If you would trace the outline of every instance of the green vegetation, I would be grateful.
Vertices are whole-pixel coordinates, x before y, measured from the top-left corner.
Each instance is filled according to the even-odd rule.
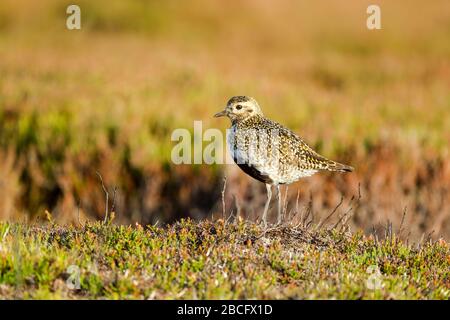
[[[426,240],[419,244],[407,244],[392,233],[382,240],[357,233],[353,235],[338,229],[316,231],[300,226],[286,226],[270,229],[264,233],[259,226],[239,219],[232,223],[204,221],[197,223],[187,219],[163,228],[152,226],[120,226],[92,223],[77,227],[63,227],[52,224],[38,227],[4,223],[0,224],[0,297],[44,299],[64,298],[153,299],[207,299],[292,298],[307,299],[314,298],[337,299],[450,299],[450,248],[448,243],[441,240],[436,242]],[[76,265],[80,271],[80,290],[70,290],[66,284],[71,275],[70,265]],[[380,275],[379,287],[370,287],[370,277],[376,274],[371,268],[378,268]]]

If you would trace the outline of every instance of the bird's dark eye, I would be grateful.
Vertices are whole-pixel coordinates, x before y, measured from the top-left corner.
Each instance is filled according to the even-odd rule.
[[[242,105],[237,105],[236,108],[238,110],[242,109]]]

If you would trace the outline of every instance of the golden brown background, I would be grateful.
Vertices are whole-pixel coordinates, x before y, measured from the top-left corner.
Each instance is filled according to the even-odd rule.
[[[450,2],[445,0],[431,1],[375,1],[381,6],[382,30],[369,31],[366,27],[366,7],[374,1],[121,1],[1,0],[0,5],[0,218],[39,221],[47,210],[60,223],[76,222],[80,219],[101,219],[104,213],[104,196],[96,171],[100,172],[110,192],[117,186],[115,210],[117,223],[143,223],[168,222],[188,216],[198,219],[222,215],[221,197],[223,174],[227,175],[226,202],[228,211],[256,219],[266,198],[263,185],[247,177],[233,166],[175,166],[170,162],[171,132],[176,128],[192,128],[194,120],[202,120],[204,128],[218,127],[224,130],[229,124],[211,117],[224,106],[229,96],[246,94],[256,98],[268,116],[291,128],[324,155],[355,166],[356,172],[348,175],[320,174],[289,186],[288,211],[294,214],[308,214],[317,223],[331,212],[344,195],[344,201],[329,223],[334,223],[351,208],[351,228],[382,232],[389,220],[397,230],[406,211],[403,228],[415,239],[433,231],[433,236],[450,238],[450,91]],[[66,30],[66,7],[73,2],[81,7],[82,30]]]

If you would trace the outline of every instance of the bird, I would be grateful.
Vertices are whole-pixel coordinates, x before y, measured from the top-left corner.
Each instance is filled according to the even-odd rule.
[[[304,177],[311,176],[319,171],[350,172],[354,171],[353,167],[330,160],[314,151],[301,137],[289,129],[274,121],[265,117],[258,103],[254,98],[247,96],[233,96],[228,101],[224,110],[217,113],[213,117],[228,117],[231,121],[231,126],[227,131],[227,145],[234,162],[249,176],[265,184],[267,192],[267,198],[262,217],[263,225],[267,228],[267,215],[272,195],[272,187],[276,188],[278,203],[278,214],[277,223],[281,224],[282,220],[280,186],[293,183]]]

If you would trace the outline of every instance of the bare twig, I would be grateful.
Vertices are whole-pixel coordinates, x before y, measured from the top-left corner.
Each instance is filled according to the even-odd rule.
[[[426,242],[430,242],[432,239],[432,235],[434,234],[435,230],[433,230],[427,234],[426,238]]]
[[[385,231],[385,235],[384,236],[387,240],[391,241],[393,236],[392,227],[392,222],[388,219],[386,223],[386,227],[384,227]]]
[[[230,214],[225,221],[225,224],[228,224],[230,220],[233,215],[233,210],[231,210]]]
[[[317,226],[317,229],[321,229],[320,228],[328,219],[332,217],[339,207],[342,205],[344,198],[342,195],[340,201],[338,204],[332,211],[325,219],[321,220]]]
[[[103,181],[101,174],[97,171],[96,172],[101,182],[102,188],[105,194],[105,199],[106,197],[105,204],[105,212],[104,223],[106,223],[108,219],[108,215],[109,211],[108,209],[109,205],[109,193],[106,188]]]
[[[116,204],[116,200],[117,186],[114,186],[113,193],[113,197],[112,201],[111,212],[114,212],[116,214],[115,210]]]
[[[297,223],[295,227],[297,228],[300,224],[302,221],[302,214],[300,213],[299,204],[299,190],[297,190],[296,204],[296,208],[295,211],[296,209],[295,217],[298,217],[300,214],[300,218]]]
[[[353,208],[352,203],[356,202],[356,208],[359,206],[361,197],[361,185],[359,182],[358,187],[358,195],[357,199],[354,194],[349,201],[349,209],[342,215],[341,215],[336,223],[330,230],[337,228],[338,225],[341,224],[341,229],[340,227],[341,231],[343,228],[347,223],[351,216],[350,214],[353,210]]]
[[[227,178],[225,175],[223,180],[224,182],[223,187],[221,195],[222,199],[222,219],[225,220],[225,194]]]
[[[351,207],[343,216],[343,217],[340,229],[338,229],[342,231],[345,227],[346,227],[348,222],[352,216],[350,213],[353,211],[353,207]]]
[[[84,226],[81,222],[80,211],[80,200],[78,200],[77,203],[77,220],[79,225],[83,227]]]
[[[307,211],[307,216],[306,214],[303,224],[307,229],[310,226],[314,219],[313,204],[312,192],[310,192],[310,194]],[[306,221],[309,217],[310,215],[311,217],[311,218],[309,222],[307,224]],[[306,224],[305,226],[305,222]]]
[[[400,237],[403,230],[403,226],[405,218],[407,212],[407,208],[406,205],[403,211],[403,214],[399,228],[398,235]]]
[[[338,220],[331,229],[331,230],[337,228],[338,225],[343,221],[346,216],[352,209],[351,205],[354,199],[355,199],[355,195],[354,197],[353,195],[349,202],[349,205],[350,207],[345,213],[340,216]]]

